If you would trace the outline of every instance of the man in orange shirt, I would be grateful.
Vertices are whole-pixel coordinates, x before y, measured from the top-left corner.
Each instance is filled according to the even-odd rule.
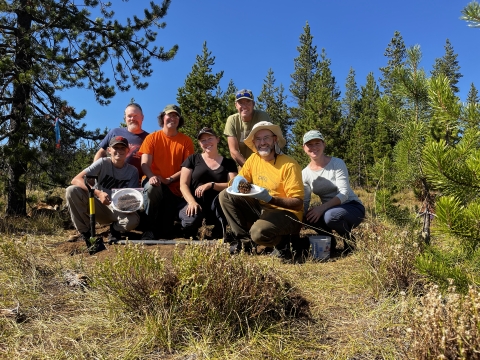
[[[146,240],[172,237],[173,223],[178,216],[179,212],[186,204],[180,189],[179,181],[182,162],[190,155],[194,153],[194,145],[190,137],[177,131],[184,123],[180,108],[176,105],[167,105],[158,117],[159,124],[162,129],[151,134],[146,137],[140,148],[142,169],[146,177],[143,181],[144,189],[144,206],[147,219],[142,239]]]

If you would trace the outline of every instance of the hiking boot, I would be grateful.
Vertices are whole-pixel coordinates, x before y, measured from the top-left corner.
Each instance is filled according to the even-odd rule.
[[[152,231],[145,231],[142,235],[141,240],[155,240],[155,239],[154,235]]]
[[[120,240],[121,240],[121,232],[117,231],[114,227],[112,223],[110,226],[110,231],[108,235],[108,244],[111,244],[109,245],[116,243]]]
[[[253,250],[252,242],[251,240],[247,240],[241,241],[242,240],[237,240],[230,243],[230,254],[233,255],[240,253],[242,250],[246,253],[248,254],[252,254],[252,248]]]
[[[93,244],[89,248],[88,246],[88,251],[90,255],[92,255],[101,251],[106,250],[106,248],[103,242],[103,240],[100,236],[100,238],[97,238]]]
[[[78,240],[83,240],[86,244],[87,247],[89,247],[93,244],[90,242],[91,234],[88,230],[87,232],[81,233],[78,238]]]

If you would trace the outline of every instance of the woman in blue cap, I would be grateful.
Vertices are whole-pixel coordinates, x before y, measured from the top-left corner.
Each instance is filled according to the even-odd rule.
[[[365,214],[365,208],[360,200],[350,187],[348,171],[343,160],[338,158],[325,155],[325,141],[323,135],[317,130],[310,130],[303,136],[303,149],[310,158],[310,163],[303,169],[302,174],[305,195],[304,206],[306,223],[324,231],[316,231],[319,233],[331,236],[332,240],[331,247],[334,251],[336,245],[336,241],[332,233],[333,229],[339,235],[345,239],[344,253],[352,251],[353,240],[350,232],[363,221]],[[320,197],[322,203],[309,209],[312,192]]]

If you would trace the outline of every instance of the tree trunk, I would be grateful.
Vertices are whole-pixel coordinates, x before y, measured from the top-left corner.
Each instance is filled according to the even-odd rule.
[[[28,117],[31,98],[31,94],[32,88],[28,80],[19,80],[14,84],[13,93],[13,99],[10,117],[10,134],[6,151],[7,173],[8,178],[7,183],[7,206],[6,213],[9,215],[26,215],[26,183],[22,176],[26,173],[29,154],[28,134],[29,130]],[[22,5],[17,11],[17,18],[15,56],[15,64],[17,68],[21,69],[24,74],[29,72],[32,68],[33,60],[29,32],[31,27],[32,19],[31,15],[24,10],[20,9],[26,9],[28,4],[28,0],[21,0]]]

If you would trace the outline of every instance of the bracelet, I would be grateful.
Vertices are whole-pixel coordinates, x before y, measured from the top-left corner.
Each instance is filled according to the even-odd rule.
[[[173,181],[172,177],[169,177],[168,180],[169,180],[169,184],[171,184]]]
[[[214,189],[215,182],[211,182],[212,187],[210,188],[213,189]]]

